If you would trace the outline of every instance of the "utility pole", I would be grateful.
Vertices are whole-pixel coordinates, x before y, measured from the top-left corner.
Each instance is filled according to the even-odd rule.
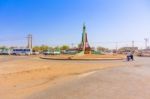
[[[115,47],[116,45],[116,53],[118,49],[118,43],[117,41]]]
[[[71,47],[73,48],[74,47],[74,43],[71,43]]]
[[[143,39],[145,40],[145,49],[149,48],[147,46],[149,39],[147,38]]]
[[[28,48],[32,49],[32,35],[30,33],[27,37],[28,44],[27,47]]]
[[[136,42],[132,41],[132,48],[134,48],[134,43]]]

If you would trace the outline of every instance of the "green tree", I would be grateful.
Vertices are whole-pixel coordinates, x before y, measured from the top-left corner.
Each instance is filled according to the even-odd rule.
[[[49,47],[48,50],[53,51],[55,49],[53,47]]]
[[[17,48],[18,47],[12,46],[8,48],[11,49]]]
[[[57,45],[54,49],[54,50],[59,51],[60,49],[59,45],[58,47]]]
[[[8,48],[4,46],[1,46],[0,49],[3,50],[7,50]]]
[[[40,52],[41,51],[40,46],[34,46],[32,50],[35,52]]]
[[[97,46],[97,51],[103,52],[108,51],[108,48],[103,47],[99,46],[98,48]]]
[[[41,47],[40,45],[40,51],[43,51],[41,52],[46,51],[49,49],[49,46],[46,45],[42,45]]]
[[[62,50],[68,50],[69,48],[69,46],[68,45],[64,45],[59,48]]]

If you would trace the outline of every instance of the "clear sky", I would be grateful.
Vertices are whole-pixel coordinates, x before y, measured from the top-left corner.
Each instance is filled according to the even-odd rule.
[[[113,48],[116,44],[111,42],[121,42],[117,44],[119,45],[130,46],[132,40],[135,40],[135,45],[142,47],[144,44],[144,37],[150,37],[150,0],[0,0],[0,45],[4,45],[13,46],[15,45],[24,46],[26,45],[26,37],[29,33],[33,35],[33,44],[36,45],[42,45],[40,44],[51,45],[69,44],[73,43],[75,44],[80,43],[81,40],[82,26],[84,22],[86,23],[89,42],[93,47],[95,44]],[[120,44],[124,42],[126,44]]]

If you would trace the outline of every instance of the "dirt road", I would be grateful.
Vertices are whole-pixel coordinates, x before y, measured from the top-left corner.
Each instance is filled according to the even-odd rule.
[[[132,62],[133,63],[125,64],[129,66],[125,66],[109,68],[105,69],[87,73],[83,74],[77,76],[73,79],[60,84],[57,84],[53,86],[51,86],[44,90],[34,94],[28,97],[25,98],[30,99],[150,99],[150,65],[149,58],[136,58],[136,61]]]
[[[42,91],[50,87],[51,85],[52,87],[55,85],[61,83],[61,84],[67,81],[69,81],[75,77],[81,74],[86,73],[93,71],[102,69],[106,68],[110,68],[120,66],[122,66],[127,63],[126,62],[120,61],[61,61],[55,60],[57,61],[51,60],[44,60],[37,57],[30,56],[32,57],[24,56],[0,56],[0,98],[3,99],[22,99],[27,97],[31,95]]]

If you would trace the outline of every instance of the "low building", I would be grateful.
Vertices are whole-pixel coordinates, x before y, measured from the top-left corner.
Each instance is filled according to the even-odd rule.
[[[116,52],[122,54],[126,54],[127,52],[131,52],[135,53],[133,52],[138,51],[138,47],[123,47],[121,48]]]
[[[137,53],[138,56],[150,57],[150,49],[142,49],[144,50],[139,50]]]

